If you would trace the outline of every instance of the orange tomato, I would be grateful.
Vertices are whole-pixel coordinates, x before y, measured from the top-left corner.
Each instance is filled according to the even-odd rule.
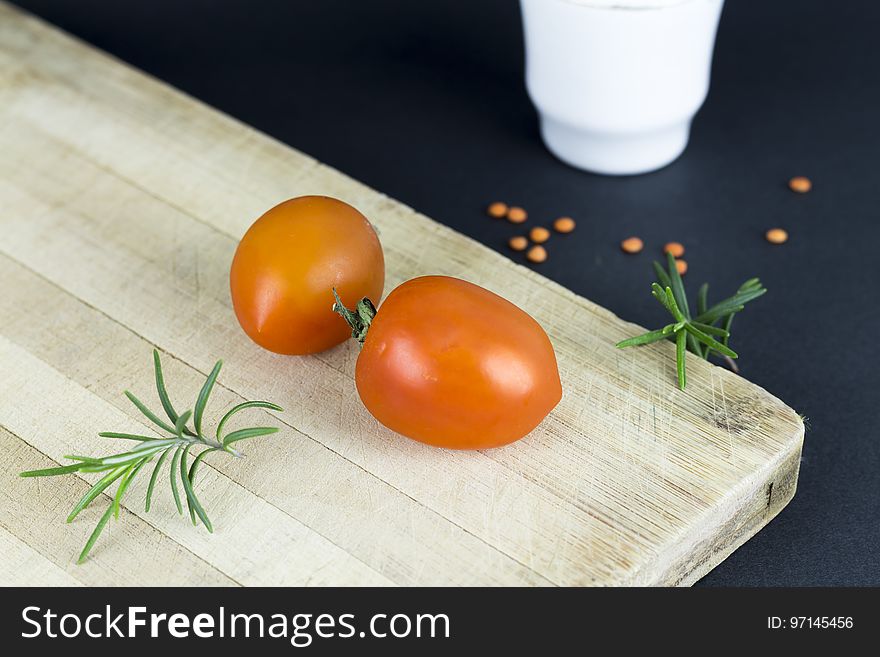
[[[262,215],[247,231],[237,248],[230,271],[230,285],[234,311],[244,331],[254,342],[271,351],[283,354],[306,354],[319,352],[343,342],[351,333],[332,311],[333,301],[332,287],[336,289],[343,300],[354,302],[363,297],[379,298],[384,286],[384,257],[377,235],[366,218],[353,207],[337,199],[321,196],[304,196],[283,202]]]
[[[553,347],[541,326],[523,310],[486,289],[459,279],[441,276],[427,276],[408,281],[393,290],[370,323],[356,365],[356,385],[364,405],[383,425],[405,436],[432,445],[457,449],[477,449],[501,446],[521,438],[534,429],[561,399],[562,389]]]

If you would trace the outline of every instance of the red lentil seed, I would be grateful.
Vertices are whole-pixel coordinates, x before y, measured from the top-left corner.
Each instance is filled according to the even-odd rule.
[[[644,247],[643,241],[638,237],[633,236],[626,239],[621,242],[621,249],[625,252],[631,254],[639,253]]]
[[[765,236],[767,241],[773,244],[781,244],[785,243],[788,239],[788,233],[784,229],[778,228],[773,228],[766,231]]]
[[[809,178],[802,176],[797,176],[790,179],[789,184],[789,188],[796,193],[806,193],[810,191],[812,187],[812,183]]]
[[[501,202],[493,202],[487,207],[487,212],[491,217],[496,218],[501,218],[505,217],[508,212],[508,207],[505,203]]]
[[[670,242],[665,245],[663,249],[664,253],[670,254],[675,258],[679,258],[683,256],[685,252],[685,248],[681,243],[675,242]]]
[[[553,226],[556,231],[560,233],[568,233],[572,232],[575,228],[576,224],[574,220],[570,217],[561,217],[554,220]]]
[[[546,261],[548,256],[546,249],[543,246],[537,245],[531,247],[528,251],[526,256],[529,261],[533,263],[542,263]]]
[[[550,237],[550,232],[547,228],[538,226],[531,229],[529,236],[532,242],[539,244],[546,242]]]
[[[514,206],[509,208],[507,212],[507,218],[510,222],[518,224],[526,221],[528,216],[526,211],[523,208]]]
[[[522,236],[515,236],[510,238],[508,244],[510,248],[516,251],[524,251],[528,245],[528,241],[526,237]]]

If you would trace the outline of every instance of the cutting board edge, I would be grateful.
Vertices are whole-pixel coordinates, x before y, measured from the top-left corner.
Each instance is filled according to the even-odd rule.
[[[796,493],[805,431],[802,421],[799,430],[794,433],[791,441],[766,468],[758,472],[745,484],[742,493],[736,496],[732,512],[726,520],[722,519],[715,524],[715,530],[711,536],[696,540],[690,550],[686,550],[680,558],[672,562],[666,570],[665,576],[657,579],[655,586],[691,586],[710,572],[773,520],[792,500]]]

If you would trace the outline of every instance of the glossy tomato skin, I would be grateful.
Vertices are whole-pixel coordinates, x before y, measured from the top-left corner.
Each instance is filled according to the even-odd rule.
[[[506,300],[485,289],[462,280],[438,275],[413,279],[397,287],[382,304],[371,324],[356,366],[356,387],[366,408],[385,426],[412,439],[437,446],[458,449],[477,449],[503,446],[528,434],[561,400],[562,389],[554,350],[544,330],[531,316]]]
[[[366,218],[353,207],[339,200],[323,196],[304,196],[285,201],[266,212],[250,227],[237,248],[230,271],[230,286],[234,311],[244,331],[254,342],[271,351],[283,354],[308,354],[323,351],[350,338],[350,331],[332,310],[333,301],[332,288],[336,288],[343,302],[354,305],[361,297],[379,298],[382,294],[385,274],[383,253],[377,235]]]

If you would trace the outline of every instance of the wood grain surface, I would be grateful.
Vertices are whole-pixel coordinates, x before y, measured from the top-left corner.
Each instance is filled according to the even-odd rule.
[[[641,329],[464,236],[9,7],[0,3],[0,564],[1,584],[378,585],[680,585],[696,581],[778,513],[794,495],[804,428],[797,414],[763,389],[689,354],[687,391],[676,389],[673,344],[618,351],[613,344]],[[386,255],[389,289],[419,274],[447,274],[479,283],[530,311],[549,333],[557,353],[565,392],[561,404],[529,437],[505,448],[476,452],[449,452],[409,441],[383,428],[361,407],[352,378],[358,346],[353,342],[313,357],[283,357],[263,351],[245,337],[231,313],[227,272],[238,238],[262,212],[288,197],[327,193],[355,205],[377,225]],[[225,361],[207,416],[213,418],[243,399],[270,399],[287,409],[275,418],[254,410],[258,424],[280,424],[282,432],[247,443],[245,459],[208,458],[197,489],[216,526],[213,536],[175,514],[167,487],[159,492],[149,515],[143,511],[144,481],[134,485],[118,522],[112,522],[83,566],[75,559],[109,497],[66,526],[65,515],[95,475],[23,480],[16,473],[61,462],[66,453],[108,453],[120,446],[96,437],[97,430],[148,432],[144,419],[120,392],[127,388],[155,406],[150,352],[162,351],[170,393],[178,408],[191,402],[216,359]]]

